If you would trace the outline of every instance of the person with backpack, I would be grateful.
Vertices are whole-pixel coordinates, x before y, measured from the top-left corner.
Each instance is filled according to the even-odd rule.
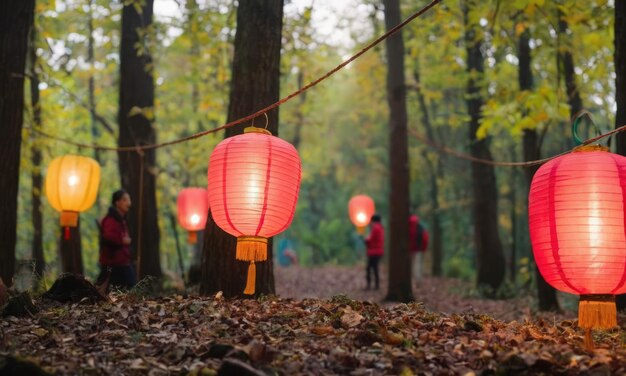
[[[126,216],[131,206],[131,200],[129,194],[124,190],[118,190],[112,194],[112,205],[109,209],[107,215],[102,219],[100,227],[100,246],[99,259],[100,273],[97,284],[106,291],[110,285],[122,288],[132,288],[136,283],[136,278],[135,271],[132,265],[130,247],[132,240],[130,236]]]
[[[382,224],[380,215],[375,214],[371,217],[370,228],[370,232],[368,237],[364,239],[366,246],[367,258],[366,277],[367,285],[366,289],[369,290],[371,287],[371,278],[370,271],[372,271],[374,275],[375,285],[375,289],[379,289],[379,263],[384,253],[384,228]]]
[[[429,239],[429,234],[425,227],[421,224],[420,218],[414,214],[409,217],[409,250],[411,254],[412,275],[416,282],[420,281],[422,277],[423,261],[423,256],[427,248]]]

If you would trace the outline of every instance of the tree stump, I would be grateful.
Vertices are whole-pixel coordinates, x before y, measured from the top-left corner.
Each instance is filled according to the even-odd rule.
[[[109,301],[109,298],[101,292],[89,281],[84,278],[84,276],[68,273],[62,273],[47,292],[42,295],[42,298],[53,300],[63,303],[72,302],[79,302],[86,299],[92,303],[104,301]]]

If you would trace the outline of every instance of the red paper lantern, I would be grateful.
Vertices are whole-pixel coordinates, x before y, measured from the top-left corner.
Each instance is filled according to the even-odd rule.
[[[596,146],[586,146],[575,149],[572,153],[554,159],[543,165],[534,176],[529,193],[529,227],[534,255],[538,268],[547,282],[557,289],[580,296],[579,311],[579,326],[589,329],[593,327],[609,328],[616,326],[614,295],[626,292],[626,157],[607,152],[607,148]]]
[[[255,262],[267,260],[267,239],[285,230],[290,224],[293,218],[297,201],[301,176],[301,162],[297,151],[292,145],[272,135],[265,129],[250,127],[245,129],[244,134],[227,138],[218,144],[210,157],[208,173],[208,195],[212,216],[217,225],[229,234],[237,237],[236,259],[250,262],[247,285],[244,294],[254,294],[255,282]]]
[[[206,224],[208,213],[208,193],[206,189],[202,188],[184,188],[179,194],[177,199],[178,219],[181,226],[182,227],[189,232],[188,242],[194,245],[197,241],[197,231],[203,230]]]
[[[358,195],[351,198],[348,205],[350,221],[357,227],[357,231],[362,234],[364,233],[365,229],[370,222],[371,218],[375,213],[375,205],[373,200],[369,196],[365,195]]]

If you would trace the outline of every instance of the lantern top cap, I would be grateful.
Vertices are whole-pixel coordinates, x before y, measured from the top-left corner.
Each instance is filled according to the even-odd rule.
[[[260,133],[270,135],[272,135],[272,133],[266,129],[254,127],[255,126],[250,126],[252,127],[248,127],[244,128],[244,134],[251,133]]]
[[[582,145],[576,147],[571,151],[574,152],[586,152],[599,151],[608,152],[609,148],[605,146],[601,145]]]

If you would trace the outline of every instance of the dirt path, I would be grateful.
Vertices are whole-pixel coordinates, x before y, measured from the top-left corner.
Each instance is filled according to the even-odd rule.
[[[469,313],[486,314],[504,321],[516,320],[520,321],[529,320],[540,317],[550,321],[577,318],[574,312],[565,312],[561,314],[547,313],[537,314],[534,310],[535,304],[532,298],[528,296],[505,300],[493,300],[471,297],[470,291],[473,286],[469,283],[454,279],[425,277],[420,284],[414,284],[414,296],[416,300],[423,303],[428,310],[449,314],[460,313]],[[279,267],[275,269],[276,287],[278,296],[298,299],[309,298],[329,298],[338,294],[344,294],[355,300],[369,301],[384,304],[384,298],[387,291],[387,273],[386,269],[381,269],[381,288],[377,290],[365,290],[365,273],[362,267],[351,267],[329,266],[313,268],[306,268],[295,266],[286,268]]]

